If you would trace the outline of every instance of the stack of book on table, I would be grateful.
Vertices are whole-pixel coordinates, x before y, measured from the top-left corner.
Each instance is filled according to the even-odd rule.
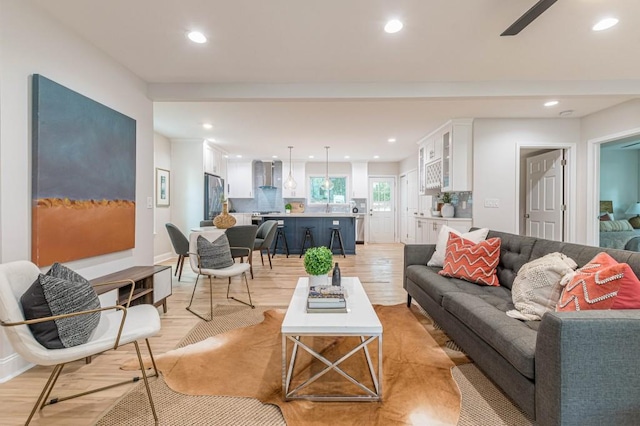
[[[347,312],[344,288],[337,286],[310,286],[307,304],[307,313],[345,313]]]

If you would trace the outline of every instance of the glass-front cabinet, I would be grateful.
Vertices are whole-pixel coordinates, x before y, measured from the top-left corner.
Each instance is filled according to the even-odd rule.
[[[425,174],[426,158],[425,156],[426,148],[425,144],[421,144],[419,148],[418,159],[418,182],[419,194],[424,195],[425,193]]]

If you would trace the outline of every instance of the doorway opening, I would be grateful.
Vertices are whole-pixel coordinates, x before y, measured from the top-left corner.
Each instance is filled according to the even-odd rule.
[[[572,143],[518,143],[517,150],[517,174],[520,183],[516,187],[516,199],[519,204],[516,210],[516,225],[520,235],[529,235],[541,238],[563,241],[575,241],[576,186],[576,144]]]

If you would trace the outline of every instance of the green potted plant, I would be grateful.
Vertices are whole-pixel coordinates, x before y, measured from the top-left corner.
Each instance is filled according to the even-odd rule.
[[[333,261],[333,256],[331,251],[327,247],[322,246],[318,247],[312,247],[307,250],[304,257],[304,264],[305,270],[309,275],[309,286],[328,285],[328,274],[332,267]]]
[[[290,203],[286,203],[288,204],[285,204],[285,212],[286,214],[290,214],[292,209],[292,205]]]

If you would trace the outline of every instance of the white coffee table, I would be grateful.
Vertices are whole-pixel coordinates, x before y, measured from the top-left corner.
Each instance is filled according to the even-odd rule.
[[[358,277],[342,277],[342,283],[347,293],[347,313],[306,313],[306,306],[308,291],[308,278],[303,277],[299,279],[281,327],[282,339],[282,371],[283,395],[285,400],[300,399],[319,401],[380,401],[382,397],[382,339],[383,329]],[[302,341],[305,336],[358,336],[361,343],[337,360],[333,361],[329,360]],[[336,390],[336,394],[329,395],[301,394],[300,392],[328,372],[334,370],[365,393],[356,395],[344,394]],[[324,369],[293,389],[290,389],[298,348],[303,349],[326,365]],[[361,350],[365,352],[364,353],[373,384],[373,390],[343,371],[340,367],[341,363]],[[369,345],[377,340],[378,353],[377,374],[369,353]],[[294,342],[289,362],[288,358],[287,341]]]

